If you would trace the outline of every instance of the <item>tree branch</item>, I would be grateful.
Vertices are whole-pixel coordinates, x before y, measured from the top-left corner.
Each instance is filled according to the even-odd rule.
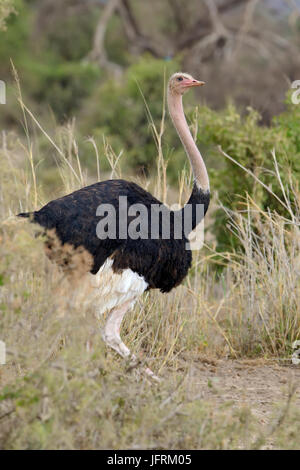
[[[191,47],[206,36],[211,33],[211,26],[208,21],[201,18],[194,25],[190,30],[190,32],[178,43],[177,48],[177,52]],[[218,15],[225,14],[230,11],[239,7],[248,0],[230,0],[222,5],[217,9]]]
[[[231,59],[232,59],[237,56],[243,42],[251,27],[256,6],[257,6],[258,0],[249,0],[245,7],[245,10],[243,19],[239,32],[237,33],[235,50],[233,52]]]
[[[168,3],[169,7],[172,12],[177,29],[177,33],[181,34],[185,29],[185,22],[183,18],[182,9],[182,1],[180,0],[180,5],[177,0],[168,0]]]
[[[118,78],[122,72],[122,68],[117,64],[113,63],[108,60],[105,48],[105,37],[109,21],[119,5],[120,0],[109,0],[105,6],[102,13],[99,21],[97,25],[94,37],[93,48],[89,55],[89,59],[98,63],[103,67],[112,71]]]
[[[163,56],[162,52],[157,44],[151,39],[142,33],[133,13],[129,0],[121,0],[118,9],[123,25],[124,29],[133,53],[140,54],[144,52],[150,52],[154,56],[159,58]]]

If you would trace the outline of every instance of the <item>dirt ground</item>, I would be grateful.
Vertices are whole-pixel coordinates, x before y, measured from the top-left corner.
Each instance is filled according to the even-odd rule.
[[[295,366],[291,364],[283,365],[274,362],[254,360],[202,360],[195,369],[194,384],[197,389],[202,391],[203,399],[211,401],[217,404],[233,401],[238,406],[246,405],[250,407],[253,413],[263,425],[269,424],[270,418],[274,410],[274,404],[286,404],[291,386],[297,387],[292,400],[293,404],[300,407],[300,366]]]

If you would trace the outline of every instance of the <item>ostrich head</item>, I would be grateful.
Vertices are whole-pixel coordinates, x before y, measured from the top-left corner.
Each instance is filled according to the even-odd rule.
[[[169,80],[168,86],[169,90],[172,94],[176,94],[183,95],[189,88],[197,86],[201,86],[205,84],[205,82],[196,80],[190,75],[186,73],[182,73],[181,72],[173,74]]]

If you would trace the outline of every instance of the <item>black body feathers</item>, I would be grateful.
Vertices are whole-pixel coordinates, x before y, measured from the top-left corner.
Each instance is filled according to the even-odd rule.
[[[113,269],[117,272],[128,268],[144,277],[150,288],[158,288],[163,292],[167,292],[182,282],[190,267],[192,258],[191,251],[186,249],[187,240],[183,232],[180,239],[174,239],[174,212],[170,211],[170,239],[162,239],[162,223],[159,224],[159,234],[158,239],[150,239],[151,211],[151,205],[160,205],[162,204],[149,193],[134,183],[123,180],[108,180],[88,186],[63,197],[50,202],[38,211],[31,213],[20,213],[19,217],[30,217],[31,221],[37,223],[46,229],[55,230],[57,236],[62,244],[69,244],[76,248],[82,246],[89,252],[93,260],[91,271],[94,275],[109,256],[114,260]],[[119,236],[119,196],[127,196],[127,208],[134,204],[142,204],[147,210],[149,236],[145,239],[139,238],[135,240],[129,237],[124,239]],[[102,204],[110,204],[116,209],[116,239],[99,239],[96,233],[96,226],[103,217],[96,215],[97,208]],[[197,204],[203,204],[203,213],[200,219],[205,215],[209,202],[209,192],[205,192],[194,187],[188,203],[192,205],[193,229],[200,221],[195,209]],[[136,218],[127,214],[127,225]]]

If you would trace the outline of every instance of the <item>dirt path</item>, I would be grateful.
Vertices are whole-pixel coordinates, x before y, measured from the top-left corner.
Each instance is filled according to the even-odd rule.
[[[255,360],[223,360],[213,361],[205,360],[197,364],[194,379],[194,384],[198,390],[203,390],[203,399],[211,401],[218,404],[230,401],[234,401],[238,406],[247,405],[250,407],[254,415],[256,415],[262,424],[268,424],[269,418],[274,409],[274,404],[286,402],[291,384],[298,386],[293,399],[293,404],[300,406],[300,367],[291,365],[284,366],[273,363]]]

